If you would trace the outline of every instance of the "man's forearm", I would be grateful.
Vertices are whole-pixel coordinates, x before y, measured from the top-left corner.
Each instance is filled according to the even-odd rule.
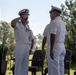
[[[31,42],[31,49],[33,49],[34,43],[34,39],[32,39]]]
[[[14,27],[15,27],[17,21],[18,22],[20,19],[20,17],[17,18],[11,21],[11,26]]]
[[[42,50],[44,50],[44,47],[46,43],[47,38],[45,37],[44,36],[42,43]]]
[[[50,41],[51,45],[50,43],[51,47],[50,45],[52,51],[53,49],[55,40],[55,36],[56,35],[52,34],[50,36]]]

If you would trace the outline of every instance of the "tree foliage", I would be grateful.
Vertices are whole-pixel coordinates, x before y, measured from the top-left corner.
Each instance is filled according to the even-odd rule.
[[[13,49],[14,51],[14,44],[13,46],[14,42],[14,37],[12,29],[9,23],[8,23],[4,21],[0,21],[0,45],[1,43],[0,48],[0,52],[2,52],[2,54],[5,50],[6,45],[8,48],[9,49],[10,48],[11,53]],[[8,52],[10,51],[5,51]]]
[[[67,34],[66,47],[67,49],[72,50],[72,62],[76,62],[76,0],[66,0],[65,3],[65,5],[62,4],[61,6],[62,8],[62,15],[61,15],[64,21],[66,22],[67,26],[68,36]]]

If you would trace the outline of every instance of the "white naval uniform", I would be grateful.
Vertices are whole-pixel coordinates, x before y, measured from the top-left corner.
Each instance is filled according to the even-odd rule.
[[[51,25],[51,21],[45,28],[43,34],[45,38],[46,36],[47,40],[47,45],[48,43],[47,48],[47,54],[48,66],[48,74],[50,75],[51,64],[50,66],[51,62],[50,51],[50,33]]]
[[[55,41],[53,49],[54,55],[54,59],[52,59],[49,61],[50,63],[49,75],[64,75],[64,59],[66,51],[65,48],[64,44],[65,38],[66,33],[67,35],[66,27],[66,23],[60,18],[62,17],[57,16],[59,17],[54,18],[56,19],[51,22],[51,26],[50,33],[55,34]]]
[[[31,30],[28,30],[27,26],[26,28],[27,24],[26,26],[22,25],[22,23],[21,22],[17,22],[15,27],[14,30],[16,41],[15,54],[15,69],[14,74],[17,75],[28,75],[28,68],[29,58],[29,54],[30,46],[31,42],[30,42],[33,38],[34,40],[33,34]]]

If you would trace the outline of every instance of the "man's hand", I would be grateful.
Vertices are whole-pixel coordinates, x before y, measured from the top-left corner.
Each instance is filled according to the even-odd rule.
[[[53,60],[54,58],[54,54],[52,49],[50,52],[50,56]]]

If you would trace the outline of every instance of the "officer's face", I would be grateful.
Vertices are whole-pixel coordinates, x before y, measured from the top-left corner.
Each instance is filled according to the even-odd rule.
[[[27,13],[22,13],[21,16],[22,19],[24,19],[28,18],[29,14]]]
[[[55,11],[51,12],[51,20],[54,20],[55,18],[55,12],[53,12]]]

